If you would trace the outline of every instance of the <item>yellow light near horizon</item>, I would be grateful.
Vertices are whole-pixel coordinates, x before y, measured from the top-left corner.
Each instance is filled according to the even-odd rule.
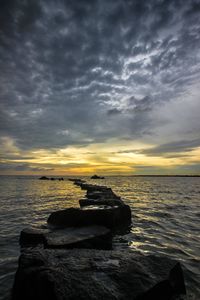
[[[6,140],[6,150],[9,146],[10,151],[18,154],[12,159],[6,159],[2,160],[2,163],[13,164],[25,163],[32,167],[37,167],[42,169],[37,173],[56,174],[91,174],[95,172],[110,174],[126,174],[124,175],[132,174],[137,171],[137,166],[144,166],[148,167],[164,168],[168,169],[187,164],[191,164],[198,161],[200,162],[200,147],[184,154],[184,156],[176,157],[148,156],[142,153],[142,149],[148,149],[154,147],[154,145],[144,144],[137,142],[131,142],[127,143],[126,141],[120,142],[113,139],[112,140],[102,143],[88,145],[84,147],[76,146],[78,147],[72,146],[60,149],[50,149],[48,150],[44,149],[29,151],[21,151],[13,144],[15,143]],[[21,171],[20,174],[30,174],[32,171]]]

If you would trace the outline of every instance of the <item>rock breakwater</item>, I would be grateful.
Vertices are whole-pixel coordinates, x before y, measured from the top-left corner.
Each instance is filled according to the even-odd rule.
[[[86,192],[85,198],[79,200],[80,208],[71,208],[51,213],[47,221],[47,226],[43,228],[33,227],[23,229],[20,236],[21,254],[12,293],[12,299],[64,300],[89,299],[124,299],[142,300],[153,299],[166,300],[179,299],[179,296],[186,293],[181,265],[165,257],[146,256],[140,253],[136,253],[129,250],[112,250],[112,236],[116,234],[121,235],[131,227],[131,211],[129,206],[109,188],[105,186],[89,184],[80,179],[69,179]]]

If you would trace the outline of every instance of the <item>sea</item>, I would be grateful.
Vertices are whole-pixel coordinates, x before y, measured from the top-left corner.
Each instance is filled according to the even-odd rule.
[[[92,180],[88,177],[78,177],[94,184],[105,185],[112,188],[115,193],[123,198],[124,202],[130,206],[132,211],[132,227],[129,233],[123,236],[119,236],[114,239],[114,248],[129,248],[133,251],[140,252],[146,255],[151,254],[158,256],[167,256],[182,263],[187,291],[187,299],[192,300],[200,300],[200,177],[159,177],[143,176],[135,177],[116,176],[114,177],[107,177],[101,180]],[[41,181],[35,176],[0,176],[0,300],[6,300],[10,299],[10,295],[16,270],[18,265],[18,259],[20,254],[19,241],[19,235],[21,230],[25,227],[32,225],[45,225],[49,214],[55,211],[69,207],[78,207],[78,200],[84,196],[85,192],[68,180],[68,177],[64,177],[64,181]]]

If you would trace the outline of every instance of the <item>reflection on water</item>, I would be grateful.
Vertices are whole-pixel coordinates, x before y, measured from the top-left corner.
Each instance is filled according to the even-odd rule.
[[[140,251],[146,254],[167,255],[181,261],[186,271],[185,273],[190,295],[188,299],[200,299],[200,292],[198,288],[199,276],[200,268],[199,263],[200,259],[199,236],[200,196],[200,178],[136,177],[109,177],[104,180],[92,180],[86,179],[90,182],[109,186],[129,204],[132,210],[132,217],[133,225],[130,233],[125,236],[115,238],[115,247],[129,247],[134,251]],[[12,284],[13,277],[17,264],[17,258],[19,254],[18,240],[20,231],[26,226],[33,224],[45,224],[48,216],[53,211],[72,206],[78,206],[78,200],[84,196],[85,192],[68,180],[62,181],[40,181],[32,177],[0,177],[0,203],[1,207],[0,232],[0,299],[7,299],[9,289]],[[196,295],[194,298],[191,294]]]
[[[0,177],[0,203],[1,207],[0,230],[0,299],[7,299],[8,295],[8,287],[12,286],[13,275],[17,266],[17,260],[19,253],[18,241],[20,232],[23,228],[32,224],[45,224],[48,217],[51,212],[60,209],[73,206],[78,206],[78,201],[85,193],[83,192],[77,187],[72,184],[67,180],[63,182],[59,181],[41,181],[34,178],[12,177]]]

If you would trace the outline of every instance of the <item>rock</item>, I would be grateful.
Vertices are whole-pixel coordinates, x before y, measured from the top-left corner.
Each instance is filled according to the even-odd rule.
[[[48,224],[57,227],[76,227],[95,225],[99,225],[104,226],[110,228],[114,230],[121,227],[128,226],[131,224],[131,211],[129,205],[122,205],[119,207],[108,207],[104,209],[94,208],[96,209],[88,209],[70,208],[63,210],[54,212],[49,216],[48,220]]]
[[[81,179],[69,179],[69,180],[74,182],[74,184],[81,187],[84,183],[85,185],[85,181]]]
[[[89,185],[85,184],[82,189],[86,189],[87,191],[87,195],[88,197],[91,193],[91,195],[95,193],[97,193],[110,197],[112,197],[121,198],[117,196],[116,195],[112,190],[112,189],[105,186],[103,186]]]
[[[81,187],[82,190],[87,190],[88,188],[94,186],[86,183],[81,183],[80,187]]]
[[[49,178],[45,176],[43,176],[38,179],[40,180],[50,180],[54,181],[55,180],[64,181],[64,178],[62,177],[58,178],[54,178],[54,177]]]
[[[109,188],[105,186],[94,185],[90,184],[92,185],[87,185],[86,188],[87,191],[89,192],[98,191],[107,192],[111,191],[110,192],[112,191],[111,188]]]
[[[93,179],[104,179],[106,178],[101,176],[95,175],[94,175],[90,178]]]
[[[119,202],[121,198],[120,197],[115,195],[112,191],[112,190],[110,191],[87,191],[86,196],[89,199],[97,199],[101,200],[99,199],[105,200],[105,199],[109,200],[107,199],[114,200],[119,200]]]
[[[24,229],[21,232],[19,242],[21,247],[33,246],[39,244],[43,244],[45,240],[44,234],[51,232],[50,231],[49,229],[44,229],[40,227],[29,227]]]
[[[85,180],[83,180],[79,178],[70,178],[67,180],[74,182],[80,182],[85,183]]]
[[[62,300],[66,299],[73,300],[100,300],[104,299],[109,300],[145,299],[152,300],[174,300],[180,293],[179,289],[173,288],[172,294],[168,294],[168,274],[175,264],[175,262],[165,257],[145,256],[141,254],[130,251],[112,251],[75,249],[71,250],[35,249],[26,249],[20,256],[18,269],[16,273],[12,294],[12,300]],[[153,289],[160,284],[159,298],[149,298],[144,298],[148,291]],[[183,281],[181,285],[185,285]]]
[[[180,263],[177,263],[174,268],[170,271],[169,278],[170,284],[175,291],[179,294],[186,294],[186,288],[184,282],[184,278],[182,268]]]
[[[166,300],[175,299],[176,296],[182,295],[186,295],[186,290],[184,281],[183,272],[180,263],[178,263],[170,270],[169,277],[169,278],[162,281],[158,283],[140,296],[138,296],[136,300],[150,300],[148,299],[161,300],[159,299]]]
[[[91,210],[110,210],[114,208],[118,208],[118,206],[102,205],[104,204],[98,205],[92,204],[94,205],[84,206],[80,209],[84,210],[88,210],[86,211]]]
[[[123,205],[121,201],[117,200],[107,199],[109,200],[99,199],[80,199],[79,201],[80,207],[88,206],[92,205],[92,206],[96,205],[95,206],[101,205],[110,206],[119,206]]]
[[[112,189],[105,186],[94,185],[92,184],[82,183],[81,185],[81,189],[89,191],[107,191]]]
[[[58,230],[45,234],[45,248],[64,248],[68,249],[77,248],[81,248],[104,249],[104,250],[108,249],[112,249],[112,236],[110,230],[105,227],[101,226],[87,226],[89,227],[74,228],[70,228]]]
[[[38,179],[40,180],[49,180],[49,178],[45,176],[43,176]]]
[[[69,178],[68,180],[73,182],[82,180],[78,178]]]
[[[34,247],[39,244],[43,247],[50,248],[83,248],[106,249],[112,249],[112,235],[109,229],[105,227],[101,226],[88,226],[84,227],[77,228],[72,227],[63,229],[55,230],[44,229],[39,227],[32,227],[26,228],[21,231],[20,238],[20,246],[24,248],[25,247]]]

